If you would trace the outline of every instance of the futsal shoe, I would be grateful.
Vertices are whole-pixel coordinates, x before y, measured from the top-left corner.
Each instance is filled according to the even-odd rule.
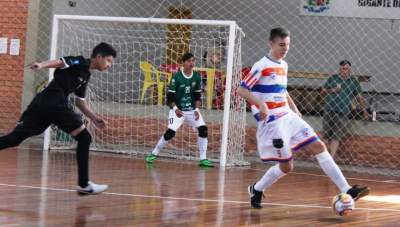
[[[210,161],[207,159],[203,159],[199,161],[199,166],[204,167],[214,167],[214,164]]]
[[[145,161],[150,164],[151,164],[156,160],[157,156],[153,154],[150,154],[146,156]]]
[[[251,200],[251,205],[252,207],[257,209],[261,209],[262,207],[261,203],[262,197],[264,197],[263,191],[258,191],[254,189],[255,184],[248,186],[248,192],[250,196]]]
[[[370,188],[368,187],[360,187],[357,185],[353,185],[347,192],[347,194],[351,195],[354,200],[355,201],[356,201],[361,198],[368,195],[370,191]]]
[[[96,184],[90,181],[89,181],[87,186],[84,188],[83,188],[79,186],[77,187],[77,191],[79,195],[93,195],[101,193],[108,189],[108,185]]]

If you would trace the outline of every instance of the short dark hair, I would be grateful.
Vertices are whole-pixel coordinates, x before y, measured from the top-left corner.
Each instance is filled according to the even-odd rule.
[[[109,44],[104,42],[102,42],[100,43],[94,47],[91,56],[91,58],[95,58],[98,55],[102,56],[100,57],[112,56],[115,58],[117,54],[117,53],[113,47]]]
[[[188,52],[184,54],[183,55],[181,58],[182,63],[194,57],[194,55],[192,53]]]
[[[285,38],[289,36],[290,36],[290,32],[286,29],[282,27],[277,27],[272,29],[271,28],[269,40],[272,41],[274,41],[277,37],[281,38]]]
[[[350,66],[351,68],[351,62],[348,60],[344,60],[340,61],[339,65],[342,66],[346,65],[346,64]]]

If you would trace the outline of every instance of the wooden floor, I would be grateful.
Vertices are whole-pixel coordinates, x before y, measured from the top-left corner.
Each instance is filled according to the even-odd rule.
[[[247,186],[263,175],[268,166],[260,165],[250,168],[238,168],[222,170],[218,168],[210,169],[199,168],[195,163],[167,160],[159,160],[152,166],[146,165],[141,157],[98,155],[92,155],[91,160],[91,181],[109,184],[109,190],[104,194],[84,197],[78,196],[74,190],[76,183],[76,167],[73,153],[53,152],[43,156],[39,149],[8,149],[0,153],[0,226],[230,226],[395,226],[400,226],[400,181],[382,177],[360,176],[352,176],[349,181],[353,184],[368,184],[373,190],[370,196],[357,202],[357,209],[345,218],[334,215],[330,206],[331,198],[338,192],[334,186],[321,172],[298,169],[276,183],[267,193],[263,210],[251,209],[248,201]]]

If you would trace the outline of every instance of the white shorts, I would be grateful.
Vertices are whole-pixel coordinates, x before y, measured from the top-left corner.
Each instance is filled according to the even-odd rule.
[[[168,124],[168,128],[174,131],[177,131],[181,126],[184,122],[186,122],[192,127],[198,128],[199,127],[205,125],[205,123],[202,116],[200,112],[199,113],[199,118],[196,122],[194,112],[194,110],[190,111],[181,111],[183,112],[183,116],[179,118],[176,114],[175,112],[176,111],[172,109],[169,111]]]
[[[319,140],[318,136],[308,123],[306,123],[303,119],[293,112],[290,112],[285,115],[275,120],[268,123],[264,122],[259,122],[256,137],[257,135],[257,146],[260,157],[262,161],[273,161],[286,162],[292,160],[292,150],[296,151],[305,146]]]

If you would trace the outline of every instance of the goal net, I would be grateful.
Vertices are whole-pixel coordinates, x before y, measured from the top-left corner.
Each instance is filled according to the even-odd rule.
[[[46,1],[40,4],[39,9],[30,11],[29,30],[33,29],[31,37],[27,39],[27,52],[31,57],[26,62],[49,59],[50,26],[54,11],[60,14],[72,14],[135,17],[176,18],[185,14],[190,14],[190,18],[205,20],[232,20],[237,22],[247,36],[240,42],[235,42],[237,47],[242,46],[240,54],[234,55],[242,58],[241,64],[243,68],[250,67],[268,52],[267,40],[269,29],[278,26],[286,27],[291,33],[291,47],[286,59],[289,65],[288,91],[303,114],[303,118],[324,138],[323,120],[326,93],[320,91],[330,76],[339,72],[339,62],[345,58],[352,63],[351,74],[360,80],[362,90],[361,94],[365,98],[369,119],[363,120],[360,104],[354,99],[345,130],[339,129],[333,131],[344,133],[334,158],[341,168],[352,171],[375,172],[400,177],[400,159],[397,154],[400,148],[400,80],[398,76],[400,67],[396,60],[400,58],[400,34],[399,1],[359,0],[361,1],[333,0],[245,0],[218,1],[210,0],[163,0],[77,1],[76,7],[69,7],[65,1]],[[57,55],[68,54],[68,51],[88,54],[95,37],[124,36],[124,31],[115,32],[107,26],[89,34],[81,32],[78,39],[85,44],[78,47],[59,47]],[[256,123],[249,119],[246,123],[246,135],[245,150],[257,158],[255,137]],[[140,78],[129,84],[137,93],[134,99],[139,99],[143,78],[136,60],[134,71]],[[134,90],[125,90],[126,93],[117,92],[116,83],[102,83],[101,92],[109,94],[130,95]],[[317,166],[315,159],[300,152],[295,154],[296,163]],[[158,112],[151,109],[157,107],[157,99],[152,101],[148,90],[142,105],[152,114]],[[205,39],[216,40],[210,34],[224,34],[224,49],[227,53],[227,30],[214,27]],[[163,56],[152,57],[151,61],[159,61],[158,65],[168,63],[168,50],[159,47],[157,54],[163,52]],[[194,36],[200,26],[196,25],[191,27],[191,47],[202,41]],[[204,64],[202,58],[207,48],[203,47],[196,53],[198,68]],[[45,78],[39,71],[34,77],[25,73],[26,78],[36,78],[35,89]],[[110,39],[119,41],[113,44],[121,47],[126,52],[127,39]],[[220,99],[215,101],[216,91],[212,103],[212,109],[220,113]],[[166,27],[157,25],[163,29],[152,32],[150,37],[169,31]],[[99,31],[109,29],[113,31],[104,35],[96,35]],[[112,81],[111,73],[101,79]],[[203,114],[207,113],[206,103],[203,99]],[[196,147],[196,143],[189,143],[193,152]],[[227,65],[227,56],[225,52],[223,65]],[[193,131],[183,128],[180,133]],[[160,114],[164,117],[167,110],[162,110]],[[135,48],[143,48],[146,46],[138,44]],[[214,121],[206,116],[208,124]],[[89,23],[85,26],[91,28],[93,24]],[[123,70],[116,75],[122,77]],[[142,49],[135,54],[146,52]],[[239,54],[240,48],[235,48]],[[235,127],[235,123],[228,125]],[[62,38],[58,35],[60,43]],[[114,88],[114,93],[109,91]]]
[[[87,125],[93,136],[92,150],[133,154],[149,154],[167,128],[167,120],[169,108],[166,104],[166,95],[171,77],[180,69],[180,57],[186,52],[194,53],[196,59],[195,70],[202,74],[202,105],[201,112],[208,127],[208,158],[215,161],[221,161],[222,165],[237,165],[246,164],[243,157],[245,129],[245,103],[235,94],[241,78],[241,38],[243,34],[234,21],[210,21],[179,19],[164,19],[66,16],[56,15],[54,19],[52,46],[52,58],[70,55],[81,55],[89,57],[93,47],[101,42],[110,43],[117,51],[117,56],[111,69],[106,72],[94,72],[91,77],[88,89],[87,102],[94,112],[106,120],[107,126],[105,130],[100,130],[88,121]],[[178,130],[176,135],[160,155],[181,159],[198,160],[197,129],[185,125]],[[75,147],[73,139],[56,128],[52,128],[48,140],[50,149],[63,149]]]

